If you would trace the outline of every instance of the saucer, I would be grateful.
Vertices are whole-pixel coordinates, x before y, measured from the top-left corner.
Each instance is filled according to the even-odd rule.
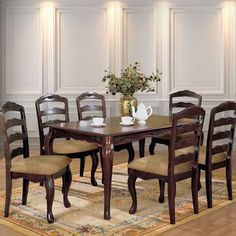
[[[99,124],[91,123],[91,126],[96,127],[103,127],[107,124],[103,123]]]
[[[123,126],[130,126],[134,125],[134,122],[129,123],[125,123],[121,122],[119,123]]]

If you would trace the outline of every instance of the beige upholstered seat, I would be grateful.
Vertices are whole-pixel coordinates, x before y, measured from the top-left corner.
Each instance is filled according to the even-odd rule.
[[[183,91],[178,91],[171,94],[170,93],[169,104],[169,115],[170,117],[177,112],[186,108],[194,106],[201,106],[202,98],[202,96],[198,94],[193,91],[187,90],[181,90]],[[154,155],[154,151],[156,143],[167,145],[171,144],[170,143],[170,135],[168,134],[163,135],[165,136],[159,137],[153,137],[151,141],[151,143],[149,147],[149,151],[151,155]],[[185,138],[180,136],[182,136],[183,135],[181,135],[176,138],[181,139]],[[184,134],[184,136],[185,136],[190,134]],[[202,142],[203,140],[203,133],[202,135]]]
[[[98,148],[97,144],[88,142],[87,141],[83,141],[70,139],[71,140],[59,139],[55,139],[53,145],[53,149],[54,153],[63,154],[67,154],[84,152],[93,150],[97,148]]]
[[[52,212],[52,208],[54,197],[54,180],[59,177],[62,178],[62,186],[63,202],[65,207],[70,207],[71,205],[68,199],[68,194],[71,183],[72,177],[69,165],[71,161],[69,157],[62,155],[49,155],[29,156],[29,144],[26,120],[24,107],[18,104],[10,102],[8,102],[2,106],[2,112],[0,112],[0,133],[3,144],[5,156],[6,191],[5,198],[5,205],[4,216],[8,218],[9,214],[12,190],[12,179],[23,179],[22,196],[22,205],[26,205],[29,186],[29,182],[40,183],[44,185],[46,190],[47,218],[48,223],[54,223],[54,217]]]
[[[226,183],[228,195],[228,199],[231,200],[233,199],[232,184],[232,164],[231,166],[232,158],[232,151],[233,147],[235,130],[236,114],[236,103],[231,101],[227,101],[220,104],[212,108],[210,115],[207,138],[206,147],[202,147],[200,152],[199,159],[199,188],[201,188],[200,175],[202,170],[205,171],[205,183],[207,199],[207,204],[208,208],[212,208],[213,204],[212,197],[212,172],[217,169],[224,168],[225,170]]]
[[[22,173],[32,174],[37,175],[52,175],[58,172],[62,169],[69,165],[71,161],[71,159],[65,156],[59,155],[49,155],[47,156],[32,156],[28,158],[22,158],[19,160],[13,160],[12,163],[11,172]]]
[[[154,174],[158,175],[167,176],[168,174],[168,157],[167,159],[168,153],[163,153],[159,155],[157,155],[147,156],[139,159],[135,159],[133,162],[129,163],[128,168],[136,169],[137,170]],[[176,166],[174,172],[175,175],[189,171],[191,171],[192,165],[190,162],[187,162]]]
[[[227,153],[225,152],[221,153],[219,153],[215,155],[212,156],[212,163],[216,163],[226,160],[227,156]],[[202,146],[200,147],[199,158],[199,164],[201,164],[205,165],[206,155],[206,146]]]
[[[76,98],[76,102],[78,114],[78,117],[79,121],[86,120],[90,120],[94,118],[95,117],[101,117],[105,119],[107,118],[106,109],[106,104],[104,95],[100,94],[91,91],[89,92],[85,92],[81,94]],[[128,162],[132,161],[134,158],[134,151],[132,143],[128,143],[124,144],[114,145],[114,151],[120,151],[126,149],[128,152],[129,157],[128,158]],[[103,166],[102,162],[103,160],[101,157],[101,167]],[[102,157],[102,152],[101,155]]]
[[[89,91],[91,92],[85,92],[80,95],[76,98],[77,109],[78,113],[78,118],[80,121],[83,120],[90,120],[94,118],[95,117],[101,117],[105,119],[107,118],[106,109],[106,104],[104,95],[93,92]],[[128,151],[129,159],[128,157],[128,162],[132,161],[134,158],[134,151],[132,143],[126,143],[128,144],[123,144],[115,145],[114,147],[114,151],[120,151],[125,149]],[[103,166],[102,161],[102,157],[101,160],[101,166]]]
[[[175,205],[176,183],[185,179],[191,178],[192,182],[192,187],[191,187],[193,202],[194,213],[199,213],[198,202],[198,154],[202,131],[202,123],[204,122],[205,112],[203,108],[195,106],[193,106],[173,115],[172,122],[172,127],[170,135],[170,143],[168,151],[159,153],[134,160],[128,164],[128,186],[132,200],[132,204],[129,211],[130,214],[134,214],[137,209],[137,196],[135,186],[135,182],[138,177],[144,180],[153,179],[159,179],[160,191],[159,202],[164,202],[165,194],[164,196],[165,181],[168,185],[168,198],[170,222],[171,224],[175,224]],[[185,124],[179,125],[182,118],[188,118],[192,119],[192,122]],[[197,120],[194,121],[195,117],[199,117],[199,121]],[[181,134],[181,139],[177,138]]]
[[[227,153],[225,152],[217,154],[216,154],[212,156],[212,163],[216,163],[226,160],[227,156]],[[206,146],[200,146],[199,157],[199,164],[201,164],[205,165],[206,155]],[[192,148],[190,147],[186,148],[184,148],[176,151],[176,153],[183,154],[185,154],[189,152],[192,152]]]
[[[45,138],[48,133],[48,124],[69,122],[69,110],[68,99],[57,94],[45,94],[36,100],[35,103],[38,121],[39,134],[40,140],[40,154],[43,155],[46,153],[45,142]],[[98,164],[98,159],[97,152],[99,151],[98,146],[94,143],[89,143],[91,142],[69,139],[65,139],[68,137],[62,138],[56,138],[53,143],[53,153],[66,155],[71,158],[80,158],[80,176],[83,176],[84,173],[85,159],[87,156],[91,156],[92,160],[91,175],[91,183],[93,186],[97,186],[97,182],[95,178],[95,174]]]

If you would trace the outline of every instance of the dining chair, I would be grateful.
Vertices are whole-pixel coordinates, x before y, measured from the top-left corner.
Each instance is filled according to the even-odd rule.
[[[37,115],[40,141],[40,154],[43,155],[45,154],[45,145],[44,143],[45,137],[48,133],[48,129],[47,125],[52,123],[69,122],[69,112],[68,99],[59,95],[55,94],[45,94],[36,100],[35,103]],[[91,183],[93,186],[97,186],[97,182],[95,178],[95,174],[98,164],[98,156],[97,154],[98,150],[98,146],[94,143],[89,142],[85,141],[71,139],[67,137],[63,137],[65,138],[55,139],[53,145],[53,153],[66,155],[71,158],[80,158],[80,176],[83,176],[85,163],[85,157],[91,156],[92,160],[91,175]]]
[[[232,201],[232,168],[231,163],[232,153],[234,138],[235,129],[236,113],[236,102],[227,101],[220,104],[212,109],[210,115],[210,119],[207,138],[207,145],[200,148],[199,159],[199,181],[200,177],[201,170],[205,170],[205,182],[207,197],[207,202],[208,208],[212,208],[212,173],[213,171],[221,168],[225,168],[226,174],[226,178],[228,195],[228,199]]]
[[[63,179],[63,185],[62,189],[64,205],[66,207],[70,207],[70,203],[68,199],[68,193],[71,183],[71,173],[69,165],[72,159],[62,155],[45,155],[29,156],[29,145],[25,112],[24,107],[18,104],[10,102],[8,102],[2,106],[2,112],[0,112],[0,133],[2,137],[3,145],[5,156],[6,191],[5,200],[5,209],[4,216],[8,218],[11,199],[12,189],[12,180],[14,179],[23,178],[22,201],[23,206],[27,204],[27,200],[29,181],[36,182],[41,182],[45,183],[47,208],[47,219],[48,223],[54,223],[54,217],[52,212],[52,208],[54,197],[54,179],[60,177]]]
[[[93,118],[94,117],[101,117],[105,118],[107,117],[106,112],[106,107],[105,98],[103,95],[93,92],[86,92],[79,95],[76,99],[77,108],[78,114],[78,119],[81,120],[88,120]],[[114,147],[114,151],[120,151],[126,149],[128,152],[129,157],[127,162],[131,162],[134,158],[135,155],[134,150],[132,143],[128,143],[128,144],[115,145]],[[101,157],[101,161],[102,163],[102,159]],[[102,168],[102,164],[101,162],[101,166]]]
[[[203,123],[205,116],[205,112],[203,108],[195,106],[196,107],[191,107],[173,115],[172,122],[172,126],[170,136],[170,143],[168,147],[168,151],[148,156],[134,160],[128,164],[128,187],[132,200],[132,204],[129,211],[130,214],[134,214],[137,209],[137,198],[135,184],[136,180],[138,177],[144,180],[153,179],[159,179],[160,191],[159,202],[164,202],[164,193],[165,181],[168,185],[168,199],[170,222],[171,224],[175,224],[175,207],[176,185],[177,182],[185,179],[191,178],[191,186],[193,206],[195,214],[198,214],[199,210],[198,203],[198,155],[202,129],[201,122],[195,119],[197,115]],[[185,135],[182,139],[178,139],[178,135],[183,134],[188,134],[190,133],[193,135]],[[180,124],[186,118],[194,119],[191,121],[189,120],[184,123]],[[178,151],[182,149],[187,149],[188,151],[182,154],[182,153]],[[187,148],[191,147],[191,149]]]
[[[170,93],[169,104],[169,116],[171,116],[177,112],[178,112],[186,108],[194,106],[201,106],[202,100],[202,96],[198,94],[193,91],[187,90],[182,90],[180,91],[175,92],[171,94]],[[154,137],[151,139],[151,143],[149,147],[149,153],[152,155],[154,155],[154,151],[156,144],[157,143],[167,145],[171,144],[170,143],[170,136],[171,135],[167,134],[160,137]],[[202,134],[202,138],[201,142],[203,142],[203,132]],[[181,138],[181,136],[178,137]]]
[[[90,120],[94,118],[95,117],[99,117],[106,118],[106,108],[105,99],[103,95],[93,92],[87,92],[83,93],[76,98],[76,102],[78,115],[78,119],[81,120]]]

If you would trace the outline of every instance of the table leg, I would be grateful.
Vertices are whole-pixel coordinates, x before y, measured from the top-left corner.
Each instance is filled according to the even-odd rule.
[[[105,137],[103,143],[102,149],[103,167],[104,188],[104,219],[109,220],[110,218],[110,208],[111,188],[112,177],[113,159],[113,147],[112,138],[110,137]]]
[[[144,157],[145,151],[145,138],[141,139],[139,141],[139,149],[140,157]]]

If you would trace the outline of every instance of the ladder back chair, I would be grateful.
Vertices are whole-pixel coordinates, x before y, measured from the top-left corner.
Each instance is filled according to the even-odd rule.
[[[232,201],[232,168],[231,163],[232,153],[234,138],[235,129],[236,113],[236,103],[229,101],[220,104],[212,109],[210,115],[210,119],[208,131],[207,142],[206,146],[201,147],[199,157],[199,182],[201,169],[205,171],[205,182],[206,188],[208,209],[212,207],[212,172],[217,169],[221,168],[225,168],[226,174],[226,178],[228,195],[228,199]]]
[[[78,115],[79,120],[86,120],[91,119],[94,117],[101,117],[105,118],[107,117],[106,113],[106,109],[105,98],[103,95],[93,92],[85,92],[77,97],[76,100]],[[132,161],[134,159],[134,155],[135,155],[132,143],[128,143],[128,144],[115,145],[114,147],[114,151],[120,151],[124,149],[127,149],[129,155],[128,162]],[[101,157],[101,161],[102,163],[102,159]],[[101,166],[102,168],[102,164],[101,162]]]
[[[6,185],[5,208],[4,216],[8,218],[11,199],[12,187],[12,180],[14,179],[23,178],[22,204],[27,205],[27,200],[29,181],[36,182],[41,182],[45,183],[47,208],[47,219],[48,223],[54,223],[54,217],[52,212],[52,208],[54,197],[54,179],[60,177],[63,179],[63,185],[62,189],[64,205],[66,207],[70,207],[70,203],[68,199],[68,193],[71,183],[71,173],[69,165],[71,161],[71,159],[65,156],[59,155],[47,155],[29,156],[29,146],[25,112],[24,107],[18,104],[10,102],[5,103],[0,114],[0,133],[2,137],[5,156]]]
[[[194,212],[196,215],[199,211],[198,204],[198,156],[202,127],[201,122],[195,119],[197,117],[204,122],[205,112],[203,108],[195,106],[196,107],[191,107],[173,115],[172,122],[172,127],[170,137],[170,143],[168,147],[168,152],[155,155],[147,156],[135,160],[128,164],[128,186],[132,200],[132,204],[129,213],[134,214],[137,208],[137,199],[135,185],[136,180],[138,177],[144,180],[151,179],[159,179],[160,191],[159,202],[164,202],[164,193],[165,181],[168,185],[168,199],[170,222],[171,224],[175,224],[175,206],[176,182],[186,179],[191,178],[192,182],[191,186]],[[186,118],[194,119],[190,123],[189,121],[181,125],[178,124]],[[183,134],[188,134],[192,132],[192,135],[185,135],[182,139],[178,139],[178,135]],[[181,149],[188,149],[185,154],[180,152]]]
[[[69,122],[69,112],[68,99],[59,95],[55,94],[47,94],[42,96],[35,101],[36,110],[37,114],[40,143],[40,151],[41,155],[45,155],[45,145],[44,143],[45,137],[48,133],[48,124],[64,122]],[[85,141],[76,140],[65,137],[66,138],[55,139],[53,145],[53,153],[66,155],[71,158],[80,158],[80,176],[83,176],[85,163],[85,156],[91,156],[92,160],[91,177],[91,184],[94,186],[98,186],[95,178],[95,174],[98,164],[98,158],[97,154],[98,150],[98,146],[94,143],[92,143]]]
[[[201,106],[202,100],[202,96],[192,91],[188,90],[181,90],[183,91],[178,91],[171,94],[170,93],[169,104],[169,116],[171,116],[177,112],[178,112],[186,108],[188,108],[194,106]],[[161,137],[155,138],[157,137],[153,137],[150,144],[149,149],[150,154],[153,155],[156,144],[157,143],[167,145],[169,145],[170,141],[170,135],[168,134]],[[203,140],[203,133],[202,135],[202,139],[201,143]],[[182,99],[186,99],[182,101],[179,100]]]
[[[76,98],[76,102],[78,114],[78,119],[81,120],[90,120],[95,117],[100,117],[105,118],[107,117],[106,112],[106,108],[105,99],[103,95],[93,92],[85,92]],[[92,100],[92,105],[91,103]],[[90,100],[90,104],[89,102]]]

